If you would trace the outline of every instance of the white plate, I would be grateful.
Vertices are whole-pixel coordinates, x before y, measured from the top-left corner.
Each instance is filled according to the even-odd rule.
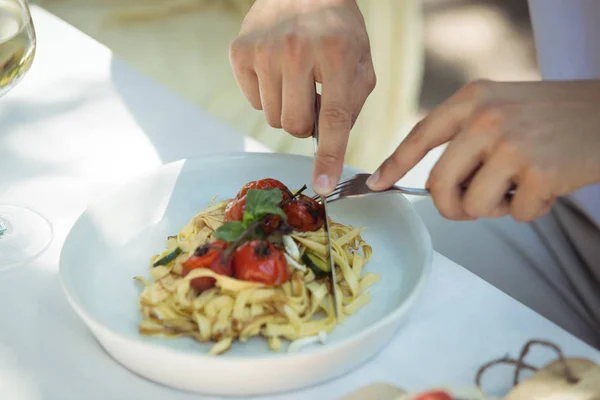
[[[139,285],[132,278],[137,275],[149,276],[149,257],[162,250],[167,236],[176,233],[216,195],[226,198],[233,197],[245,182],[267,177],[279,179],[291,188],[299,188],[304,184],[310,185],[313,162],[311,158],[287,155],[242,153],[184,160],[166,165],[135,180],[90,206],[75,223],[65,242],[60,259],[60,276],[64,290],[70,303],[108,353],[121,364],[148,379],[180,389],[220,395],[257,395],[296,389],[328,380],[346,373],[372,357],[390,341],[425,284],[431,266],[432,246],[428,232],[408,201],[401,195],[391,194],[331,203],[330,216],[342,223],[368,226],[363,237],[372,245],[374,254],[366,269],[382,275],[382,279],[370,288],[371,302],[336,328],[324,344],[305,348],[299,353],[271,352],[262,338],[235,344],[225,355],[214,357],[205,354],[210,346],[187,339],[166,339],[143,337],[138,332],[140,317],[138,310]],[[346,166],[344,177],[359,172]]]

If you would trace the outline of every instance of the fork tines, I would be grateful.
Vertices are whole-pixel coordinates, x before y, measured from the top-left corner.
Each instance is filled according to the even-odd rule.
[[[350,188],[354,187],[357,185],[366,185],[366,181],[370,175],[368,174],[357,174],[347,179],[340,181],[333,191],[325,198],[329,201],[333,201],[345,196],[348,194]],[[312,199],[319,201],[322,197],[318,195],[314,195]]]

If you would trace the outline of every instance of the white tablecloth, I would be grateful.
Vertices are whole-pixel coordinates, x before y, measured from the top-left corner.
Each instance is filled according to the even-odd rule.
[[[61,291],[57,276],[59,252],[69,228],[88,203],[116,184],[128,179],[142,171],[176,159],[224,151],[269,151],[253,141],[245,138],[146,78],[112,56],[109,50],[53,16],[34,7],[34,17],[39,39],[38,53],[31,72],[19,86],[0,101],[0,203],[24,204],[39,210],[54,223],[55,239],[47,252],[29,265],[0,274],[0,399],[87,399],[142,399],[146,400],[197,399],[206,397],[181,392],[152,383],[124,369],[107,355],[71,309]],[[405,326],[386,349],[359,369],[334,381],[301,391],[270,397],[285,399],[335,399],[361,386],[377,381],[389,382],[408,389],[419,389],[444,384],[471,385],[479,365],[508,353],[516,354],[527,339],[534,338],[549,339],[562,347],[568,355],[589,357],[600,363],[600,353],[437,253],[434,258],[433,274],[423,297]],[[497,393],[507,389],[511,381],[509,368],[499,368],[489,372],[485,387]],[[554,357],[550,352],[534,352],[530,363],[543,364]]]

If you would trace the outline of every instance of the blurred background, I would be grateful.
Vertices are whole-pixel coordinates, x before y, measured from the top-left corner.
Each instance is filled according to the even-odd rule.
[[[539,78],[526,0],[359,0],[370,33],[378,85],[355,126],[347,162],[367,170],[375,168],[383,156],[382,152],[389,153],[406,134],[418,119],[466,83],[477,78],[501,80],[530,80]],[[256,138],[277,151],[309,154],[311,150],[306,141],[299,144],[267,126],[261,113],[250,108],[238,89],[229,66],[228,47],[253,0],[34,0],[40,5],[110,48],[116,55],[144,73],[241,131]],[[377,141],[371,139],[373,130],[378,132]],[[381,154],[369,159],[365,154]]]

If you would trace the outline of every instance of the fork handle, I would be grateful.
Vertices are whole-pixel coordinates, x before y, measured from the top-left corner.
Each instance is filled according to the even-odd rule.
[[[388,191],[394,191],[402,193],[402,194],[420,196],[429,196],[431,192],[427,189],[421,188],[417,188],[398,186],[392,186]],[[506,199],[511,199],[514,195],[516,191],[516,185],[513,184],[506,194]],[[461,185],[461,191],[464,193],[468,189],[468,185]]]
[[[407,187],[397,186],[393,186],[386,191],[393,191],[403,193],[401,194],[420,196],[429,196],[430,194],[429,190],[428,189],[418,188]]]

